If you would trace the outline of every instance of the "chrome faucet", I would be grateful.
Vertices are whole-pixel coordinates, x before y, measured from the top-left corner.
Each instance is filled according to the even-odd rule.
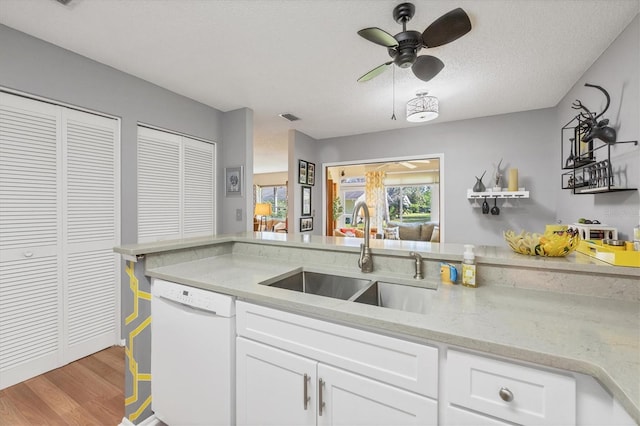
[[[415,259],[415,267],[416,273],[415,271],[414,279],[421,279],[423,278],[422,271],[422,259],[421,255],[415,252],[410,252],[409,256]]]
[[[373,263],[371,251],[369,246],[370,230],[370,214],[367,206],[364,201],[360,201],[355,204],[351,220],[352,225],[356,223],[356,217],[361,207],[364,212],[365,223],[364,236],[364,244],[361,244],[360,249],[360,257],[358,261],[358,265],[362,272],[373,272]]]

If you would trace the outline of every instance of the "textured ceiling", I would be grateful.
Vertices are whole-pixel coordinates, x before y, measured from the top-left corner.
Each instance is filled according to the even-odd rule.
[[[405,104],[421,88],[440,98],[440,116],[434,123],[554,106],[640,10],[640,0],[415,0],[416,14],[407,27],[422,32],[433,20],[455,7],[463,7],[472,21],[472,31],[452,44],[421,51],[439,57],[445,64],[444,70],[427,84],[415,78],[409,69],[396,69],[396,105],[392,101],[392,72],[387,72],[366,83],[357,83],[356,78],[389,59],[385,49],[358,37],[357,30],[374,25],[394,34],[402,30],[390,15],[398,0],[131,0],[74,0],[66,7],[53,0],[0,0],[0,23],[32,35],[224,111],[245,107],[254,109],[255,173],[287,170],[287,130],[293,127],[317,139],[429,124],[412,124],[403,119]],[[286,111],[302,118],[291,124],[276,115]],[[394,106],[399,120],[389,120]]]

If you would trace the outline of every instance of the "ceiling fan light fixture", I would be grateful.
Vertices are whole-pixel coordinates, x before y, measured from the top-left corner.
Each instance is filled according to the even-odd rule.
[[[417,92],[417,97],[408,101],[406,107],[407,121],[412,122],[426,122],[437,118],[439,114],[439,105],[438,98],[433,96],[428,96],[428,92],[424,91],[425,92]]]

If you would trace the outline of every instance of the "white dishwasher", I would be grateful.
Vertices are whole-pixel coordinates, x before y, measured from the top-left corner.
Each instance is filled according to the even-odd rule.
[[[151,378],[152,408],[157,418],[169,425],[235,425],[235,317],[235,306],[233,297],[153,278],[151,287],[152,291],[151,311],[152,315],[151,360]]]

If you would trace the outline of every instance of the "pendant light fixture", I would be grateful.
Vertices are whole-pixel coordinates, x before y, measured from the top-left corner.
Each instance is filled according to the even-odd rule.
[[[407,117],[407,121],[412,122],[426,122],[437,118],[439,114],[439,106],[438,99],[433,96],[428,96],[428,91],[421,91],[416,93],[417,97],[407,102],[407,107],[406,111]]]

